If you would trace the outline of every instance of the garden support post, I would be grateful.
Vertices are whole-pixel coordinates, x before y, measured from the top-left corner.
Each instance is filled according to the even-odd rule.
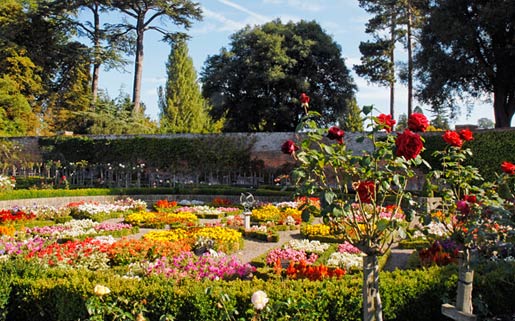
[[[382,321],[382,306],[379,293],[379,271],[377,255],[368,255],[363,257],[363,321]]]
[[[473,283],[473,277],[474,271],[470,269],[470,253],[469,249],[459,252],[459,270],[456,303],[455,307],[449,304],[443,304],[441,308],[442,314],[454,320],[463,321],[474,321],[478,318],[473,313],[472,297]]]

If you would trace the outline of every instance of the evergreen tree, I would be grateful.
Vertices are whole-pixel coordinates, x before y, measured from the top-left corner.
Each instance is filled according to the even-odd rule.
[[[354,132],[361,132],[364,130],[363,123],[363,119],[361,116],[361,110],[359,107],[355,98],[352,98],[347,104],[348,108],[343,121],[342,127],[345,131]]]
[[[187,30],[191,25],[193,20],[200,20],[202,17],[199,3],[187,0],[113,0],[109,3],[129,17],[135,19],[135,24],[130,24],[126,22],[118,26],[128,31],[133,31],[136,33],[133,96],[132,100],[134,105],[133,109],[135,113],[140,113],[140,107],[141,85],[142,77],[144,52],[143,48],[145,31],[152,30],[162,33],[164,41],[172,41],[178,38],[178,34],[168,30],[166,22],[169,20],[176,26],[182,26]]]
[[[173,44],[167,65],[167,72],[168,78],[165,90],[161,89],[160,100],[159,104],[161,109],[160,120],[161,131],[167,133],[200,133],[209,131],[209,117],[206,107],[206,103],[201,93],[197,80],[197,74],[194,68],[193,62],[188,53],[188,48],[185,41],[181,40]]]

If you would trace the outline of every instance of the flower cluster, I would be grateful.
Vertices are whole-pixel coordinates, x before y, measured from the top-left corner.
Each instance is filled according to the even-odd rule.
[[[164,200],[159,200],[154,204],[154,208],[159,211],[160,210],[167,209],[171,209],[177,206],[178,203],[175,201],[169,201],[166,199],[162,199]]]
[[[289,248],[279,248],[270,251],[267,255],[265,261],[269,266],[273,266],[279,262],[279,263],[288,261],[297,263],[301,261],[304,261],[310,264],[314,263],[318,259],[318,255],[314,253],[307,255],[306,251],[300,250],[296,250]]]
[[[329,247],[330,245],[327,243],[322,243],[319,241],[312,241],[305,239],[301,239],[303,240],[291,240],[283,246],[285,247],[283,248],[287,248],[299,251],[303,251],[307,253],[314,253],[321,254],[326,251]]]
[[[187,230],[180,228],[178,228],[166,231],[151,231],[143,236],[145,239],[165,241],[176,241],[189,239],[193,241],[201,237],[208,238],[215,241],[214,248],[217,250],[227,252],[233,251],[238,249],[242,238],[242,234],[235,230],[228,228],[217,226],[213,227],[206,227]]]
[[[255,268],[247,263],[242,263],[234,257],[208,253],[200,256],[196,256],[191,252],[183,252],[177,256],[169,258],[165,257],[158,259],[153,262],[148,264],[146,271],[147,275],[160,275],[179,280],[185,278],[192,278],[198,280],[208,279],[211,280],[224,280],[236,278],[248,278],[255,272]]]
[[[259,222],[275,222],[282,225],[288,225],[287,222],[292,223],[291,219],[295,220],[295,224],[300,224],[302,212],[294,206],[295,207],[287,206],[293,204],[287,203],[281,203],[277,205],[270,204],[266,204],[258,208],[252,210],[252,214],[251,216],[252,220]],[[288,217],[292,217],[289,220]]]
[[[131,239],[123,238],[110,245],[107,249],[107,253],[110,259],[110,262],[115,266],[123,266],[133,263],[137,263],[145,261],[153,261],[162,257],[170,257],[178,255],[183,252],[191,251],[191,240],[184,239],[182,240],[170,242],[171,241],[163,241],[148,239]]]
[[[14,208],[9,210],[7,209],[0,210],[0,223],[5,223],[9,222],[22,221],[32,220],[36,218],[35,214],[31,212],[26,212],[22,210],[17,208]]]
[[[51,226],[47,226],[28,228],[24,229],[26,234],[30,234],[35,236],[38,235],[42,237],[58,239],[83,237],[88,236],[103,235],[109,232],[132,231],[133,226],[129,224],[117,223],[99,223],[88,219],[84,220],[74,220],[64,223]]]
[[[188,212],[180,212],[176,213],[162,212],[139,212],[133,213],[126,215],[124,221],[135,226],[151,228],[163,228],[166,224],[174,227],[183,226],[183,227],[190,226],[195,226],[199,220],[195,214]]]
[[[328,225],[322,224],[303,224],[301,227],[301,234],[305,236],[327,236],[331,235],[330,227]]]
[[[14,177],[9,177],[2,175],[0,175],[0,192],[11,191],[15,186],[15,181]]]
[[[461,249],[456,242],[451,239],[446,239],[441,241],[439,240],[434,241],[432,245],[427,249],[423,249],[419,251],[419,258],[422,265],[423,266],[437,265],[440,266],[449,264],[457,261],[459,250]]]
[[[472,132],[468,129],[463,129],[459,132],[455,131],[447,130],[442,137],[445,142],[451,146],[458,147],[456,148],[461,148],[463,144],[464,141],[469,141],[473,140],[473,136]]]
[[[340,278],[347,274],[345,270],[338,267],[334,268],[321,265],[314,266],[303,260],[297,263],[291,262],[286,271],[286,277],[293,279],[308,279],[312,281],[317,281],[322,280],[326,278]]]

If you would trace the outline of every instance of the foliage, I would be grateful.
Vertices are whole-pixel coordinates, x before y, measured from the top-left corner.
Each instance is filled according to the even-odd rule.
[[[432,105],[434,109],[450,109],[455,115],[461,101],[468,96],[474,98],[492,94],[496,128],[509,127],[515,110],[515,100],[511,99],[515,93],[515,81],[511,75],[515,69],[514,34],[513,18],[515,9],[510,0],[490,0],[479,3],[471,0],[449,1],[440,0],[431,2],[420,37],[420,49],[416,56],[418,75],[421,84],[420,99]]]
[[[160,88],[161,95],[159,104],[161,109],[160,120],[160,131],[164,133],[204,133],[216,131],[208,114],[207,103],[202,96],[200,90],[197,80],[197,75],[191,57],[189,57],[187,43],[183,40],[179,40],[173,44],[167,65],[167,73],[168,77],[165,89]]]
[[[178,35],[171,32],[168,28],[167,21],[171,22],[176,26],[180,26],[189,29],[193,20],[200,20],[202,16],[199,4],[188,0],[172,1],[150,0],[143,3],[137,0],[113,0],[109,4],[125,15],[135,20],[134,24],[129,24],[126,19],[120,26],[126,32],[133,30],[136,34],[135,45],[134,79],[132,103],[134,104],[134,114],[140,114],[142,110],[140,104],[140,96],[143,67],[143,58],[144,52],[143,47],[145,31],[152,30],[162,33],[164,41],[174,41],[178,40]],[[159,20],[159,25],[155,22]]]
[[[265,289],[270,301],[261,312],[262,317],[269,320],[286,320],[286,316],[300,320],[336,320],[347,321],[360,319],[361,315],[359,308],[361,292],[359,285],[359,275],[329,280],[313,282],[304,280],[284,280],[279,278],[266,280],[255,279],[247,281],[235,280],[230,282],[185,280],[179,284],[158,278],[144,282],[140,280],[120,277],[109,271],[99,272],[52,269],[42,269],[27,262],[11,261],[1,263],[2,280],[6,280],[2,291],[10,296],[3,296],[4,312],[9,320],[37,321],[54,319],[65,320],[87,319],[86,300],[94,295],[93,288],[100,283],[112,290],[110,295],[119,299],[119,307],[129,312],[134,305],[145,306],[144,316],[149,320],[158,320],[163,315],[168,314],[178,320],[227,320],[227,315],[218,303],[223,304],[231,314],[238,310],[239,317],[251,320],[255,314],[250,298],[257,289]],[[382,287],[381,291],[386,319],[403,321],[414,320],[445,320],[440,311],[441,304],[454,294],[456,278],[454,266],[444,268],[434,267],[428,269],[412,271],[400,271],[381,274]],[[477,275],[474,286],[484,306],[488,306],[489,311],[496,314],[513,312],[512,300],[513,288],[513,264],[506,263],[502,265],[488,265]]]
[[[352,99],[347,105],[348,105],[347,111],[344,118],[342,125],[342,129],[343,129],[349,132],[361,132],[364,130],[363,125],[363,120],[361,116],[361,110],[358,105],[356,100]]]
[[[278,19],[260,26],[247,27],[233,34],[231,38],[230,49],[222,48],[219,54],[209,57],[201,74],[203,95],[209,100],[213,107],[210,113],[215,120],[226,118],[223,131],[234,132],[293,131],[305,109],[297,107],[302,93],[308,93],[315,110],[322,114],[321,121],[327,124],[337,122],[343,115],[354,96],[355,86],[342,58],[341,49],[322,29],[319,23],[303,21],[284,24]]]

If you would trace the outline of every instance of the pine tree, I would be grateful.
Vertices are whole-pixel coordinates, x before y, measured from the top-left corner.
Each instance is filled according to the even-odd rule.
[[[197,75],[192,60],[189,56],[186,41],[178,41],[172,46],[172,50],[167,65],[167,70],[168,78],[165,89],[160,88],[160,102],[159,104],[161,109],[160,120],[161,131],[167,133],[200,133],[209,131],[210,123],[205,101],[201,94],[197,80]]]
[[[349,100],[347,104],[348,107],[342,126],[343,129],[350,132],[361,132],[364,130],[363,123],[363,119],[361,116],[361,110],[358,105],[355,98]]]

